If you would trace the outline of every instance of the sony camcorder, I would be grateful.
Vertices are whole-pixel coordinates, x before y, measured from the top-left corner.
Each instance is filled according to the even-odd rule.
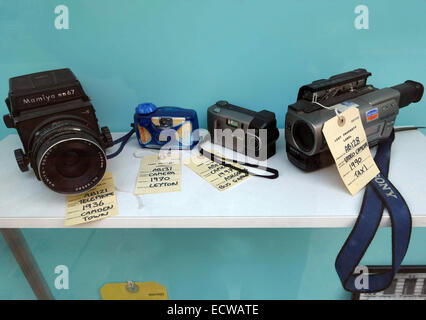
[[[208,130],[215,144],[221,145],[225,147],[259,160],[265,160],[275,154],[276,148],[276,141],[279,136],[275,114],[272,112],[265,110],[257,112],[244,108],[230,104],[226,101],[220,101],[208,108],[207,117]]]
[[[71,194],[84,192],[95,186],[103,177],[106,170],[106,160],[105,149],[113,145],[112,137],[107,127],[99,128],[95,111],[80,83],[70,69],[60,69],[10,78],[9,83],[9,95],[6,101],[9,112],[3,118],[7,128],[16,128],[22,143],[24,150],[20,149],[15,150],[15,157],[21,171],[28,171],[28,164],[32,167],[38,179],[42,181],[52,190],[60,193]]]
[[[393,129],[396,117],[400,109],[414,102],[418,102],[422,97],[424,88],[421,83],[408,80],[404,83],[389,88],[379,89],[367,84],[367,78],[372,74],[363,69],[356,70],[313,82],[300,88],[296,103],[289,105],[285,121],[285,128],[286,150],[289,161],[304,171],[312,171],[331,164],[333,160],[322,132],[324,122],[335,116],[336,110],[342,112],[351,107],[358,107],[368,141],[370,146],[374,146],[389,136]]]

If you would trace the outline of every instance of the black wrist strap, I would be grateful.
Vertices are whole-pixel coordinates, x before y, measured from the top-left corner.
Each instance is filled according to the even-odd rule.
[[[120,147],[114,153],[110,154],[107,155],[107,159],[111,159],[119,155],[130,138],[135,132],[135,130],[133,127],[128,133],[121,137],[116,140],[113,141],[113,145],[115,145],[119,143],[121,143]]]
[[[244,162],[233,159],[229,159],[211,153],[203,149],[202,146],[203,143],[211,139],[207,139],[204,137],[198,144],[198,150],[200,154],[219,164],[237,171],[243,173],[258,177],[270,179],[275,179],[279,177],[279,173],[277,169],[262,166],[255,164]],[[239,164],[245,166],[261,170],[271,173],[270,175],[262,175],[253,173],[249,171],[245,168],[240,168],[230,163],[230,162]]]

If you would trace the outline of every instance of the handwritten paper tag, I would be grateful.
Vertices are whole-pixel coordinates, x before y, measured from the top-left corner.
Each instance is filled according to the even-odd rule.
[[[185,160],[185,165],[220,191],[224,191],[241,182],[249,178],[250,175],[238,171],[231,168],[226,167],[211,160],[201,155],[195,155]],[[239,168],[243,168],[239,164],[231,163],[235,166]]]
[[[135,282],[133,286],[129,287],[128,283],[110,283],[104,284],[100,290],[101,295],[103,300],[168,300],[167,290],[166,287],[156,282]]]
[[[372,156],[368,145],[368,141],[363,127],[358,108],[352,107],[340,114],[340,119],[336,116],[325,122],[322,131],[335,161],[339,173],[345,185],[353,196],[369,183],[379,172],[379,170]]]
[[[171,154],[159,155],[155,154],[143,157],[141,161],[134,194],[138,195],[156,193],[175,192],[181,190],[181,158],[180,154]]]
[[[117,215],[118,213],[117,203],[113,178],[112,173],[107,172],[99,184],[94,188],[82,194],[67,196],[66,203],[66,211],[65,226],[70,226],[95,221],[108,217]]]

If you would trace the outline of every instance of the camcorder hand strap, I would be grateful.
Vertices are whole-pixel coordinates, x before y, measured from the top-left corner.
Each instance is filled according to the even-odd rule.
[[[244,162],[239,161],[234,159],[228,159],[211,153],[203,149],[202,146],[203,142],[207,141],[206,137],[203,138],[205,139],[201,139],[198,145],[198,150],[200,154],[219,164],[245,174],[269,179],[275,179],[279,177],[279,171],[273,168],[261,166],[255,164]],[[271,173],[270,175],[262,175],[253,173],[249,171],[245,168],[241,168],[234,165],[229,162],[237,163],[241,165],[265,171]]]
[[[356,222],[350,234],[339,253],[335,262],[335,267],[344,288],[349,291],[356,293],[370,293],[384,290],[391,285],[392,281],[400,266],[405,256],[410,240],[412,223],[409,209],[404,199],[398,191],[388,179],[391,145],[394,139],[394,131],[389,138],[378,145],[375,161],[381,172],[367,185],[364,195],[362,206]],[[368,275],[363,275],[358,274],[356,269],[374,236],[379,226],[383,213],[385,207],[390,215],[392,230],[392,267],[390,271],[384,273]],[[368,276],[368,282],[359,280],[364,279]]]

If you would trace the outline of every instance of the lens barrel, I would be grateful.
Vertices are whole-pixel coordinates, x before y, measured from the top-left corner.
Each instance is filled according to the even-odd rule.
[[[292,133],[294,141],[298,147],[299,148],[304,152],[308,152],[312,151],[315,145],[315,137],[313,131],[309,125],[304,121],[300,120],[299,120],[294,123],[294,124],[292,128]]]
[[[36,134],[34,141],[34,155],[36,155],[36,164],[40,180],[44,182],[49,188],[58,193],[71,194],[80,193],[88,190],[94,187],[104,176],[106,169],[106,156],[104,151],[97,139],[95,133],[90,129],[75,121],[64,121],[52,125]]]

